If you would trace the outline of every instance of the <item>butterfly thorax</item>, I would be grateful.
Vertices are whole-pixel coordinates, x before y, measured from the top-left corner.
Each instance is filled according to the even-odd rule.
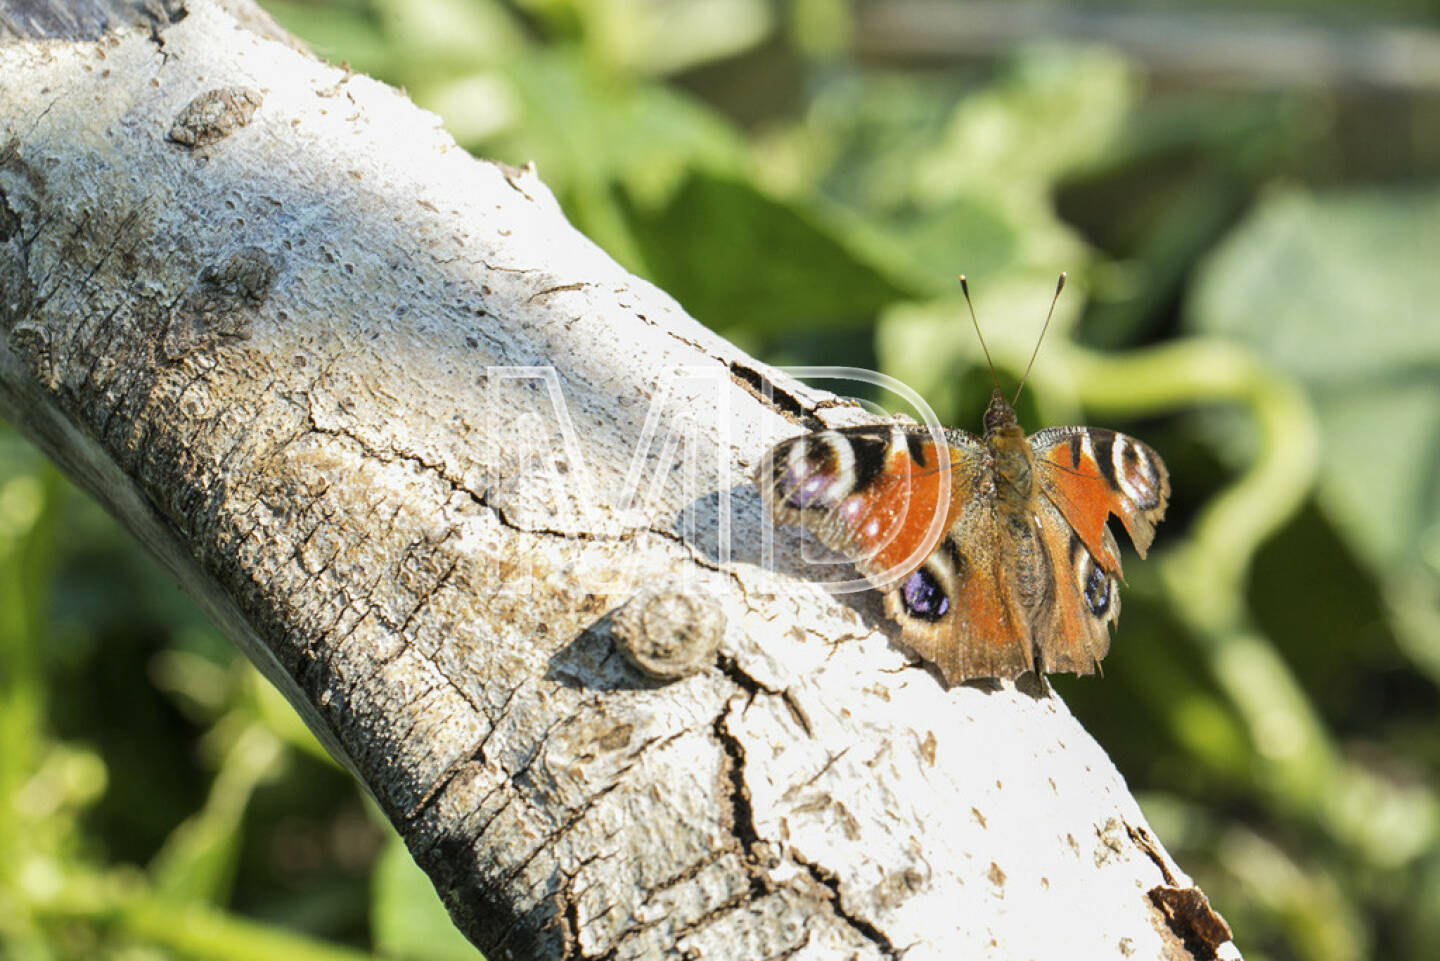
[[[1034,463],[1032,451],[1014,411],[997,388],[994,392],[984,418],[985,433],[984,441],[992,456],[995,476],[997,499],[1001,508],[1016,511],[1025,511],[1031,498],[1034,473]]]

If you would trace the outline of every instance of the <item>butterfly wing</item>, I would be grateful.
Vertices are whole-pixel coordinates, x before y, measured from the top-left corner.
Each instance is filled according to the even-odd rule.
[[[1029,438],[1041,494],[1037,499],[1036,520],[1050,569],[1054,595],[1038,613],[1032,632],[1044,671],[1092,673],[1108,650],[1111,630],[1121,609],[1117,583],[1122,571],[1118,546],[1106,523],[1112,514],[1118,516],[1140,555],[1144,556],[1153,540],[1155,525],[1163,518],[1170,493],[1168,473],[1158,454],[1142,442],[1109,430],[1081,427],[1060,427],[1043,430]]]
[[[903,627],[902,643],[939,669],[948,687],[974,677],[1012,678],[1035,668],[1027,612],[1027,592],[1032,586],[1010,575],[1016,556],[1035,548],[1034,538],[1019,537],[995,511],[993,501],[973,486],[956,490],[951,525],[937,547],[915,571],[886,592],[886,611]]]
[[[1168,473],[1158,454],[1142,441],[1108,430],[1083,427],[1057,427],[1043,430],[1029,437],[1041,490],[1106,573],[1121,574],[1121,562],[1113,538],[1106,538],[1106,523],[1112,514],[1118,516],[1142,559],[1153,541],[1155,526],[1164,516],[1170,492]]]
[[[846,555],[866,577],[882,589],[907,574],[922,562],[950,524],[952,476],[965,473],[967,460],[975,456],[967,445],[948,442],[942,450],[923,429],[900,425],[876,425],[815,432],[781,442],[766,455],[754,477],[763,500],[778,523],[802,525],[828,547]]]
[[[1107,571],[1054,503],[1042,496],[1037,503],[1038,530],[1050,573],[1047,579],[1051,594],[1039,608],[1031,628],[1038,659],[1044,672],[1093,674],[1110,647],[1110,632],[1119,617],[1118,571]],[[1101,549],[1107,556],[1118,557],[1118,547],[1109,529],[1101,525]]]
[[[947,430],[945,450],[938,449],[928,431],[907,425],[880,425],[811,433],[778,444],[756,473],[756,484],[777,522],[805,526],[827,546],[849,556],[864,575],[884,591],[887,611],[902,627],[904,645],[938,667],[949,685],[976,676],[1012,677],[1034,668],[1024,598],[1007,566],[1018,550],[1013,533],[996,515],[985,444],[964,431]],[[1026,544],[1038,552],[1032,537]]]

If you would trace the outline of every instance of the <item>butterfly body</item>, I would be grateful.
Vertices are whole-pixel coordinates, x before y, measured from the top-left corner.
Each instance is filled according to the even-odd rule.
[[[1106,521],[1117,515],[1143,558],[1170,496],[1168,474],[1158,455],[1142,442],[1111,431],[1082,427],[1049,428],[1027,437],[997,388],[985,413],[983,436],[948,429],[940,446],[925,428],[900,423],[820,431],[779,443],[767,456],[756,474],[756,484],[777,522],[805,526],[829,547],[847,555],[885,596],[887,612],[901,625],[903,643],[940,670],[948,685],[978,677],[1012,678],[1027,671],[1092,673],[1108,650],[1111,629],[1119,614],[1120,553]]]

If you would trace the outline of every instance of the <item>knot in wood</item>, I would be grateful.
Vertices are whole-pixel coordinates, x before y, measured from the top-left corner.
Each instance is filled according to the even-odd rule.
[[[686,593],[676,584],[662,584],[643,588],[615,613],[610,630],[618,648],[628,662],[645,675],[658,680],[675,680],[697,673],[712,661],[724,631],[725,618],[719,602],[708,594]]]
[[[219,339],[247,337],[255,309],[267,299],[280,271],[280,262],[259,246],[246,246],[231,254],[223,263],[205,266],[179,305],[164,335],[162,348],[165,359],[172,362],[199,348],[211,346]]]
[[[262,103],[263,98],[260,92],[250,88],[237,86],[213,89],[201,94],[190,101],[177,117],[168,134],[169,139],[193,149],[215,143],[227,137],[235,130],[248,124]]]

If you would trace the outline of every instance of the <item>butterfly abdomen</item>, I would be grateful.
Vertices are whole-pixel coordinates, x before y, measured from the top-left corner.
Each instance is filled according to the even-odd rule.
[[[1048,563],[1038,540],[1034,522],[1027,514],[1018,514],[1008,518],[1008,564],[1015,571],[1014,580],[1017,599],[1026,612],[1034,612],[1046,603],[1051,593],[1048,586],[1051,578]]]

